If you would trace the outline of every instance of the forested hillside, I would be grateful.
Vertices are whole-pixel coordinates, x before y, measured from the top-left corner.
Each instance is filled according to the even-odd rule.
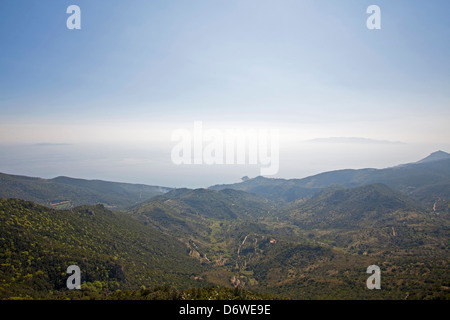
[[[186,248],[181,243],[170,237],[163,235],[150,226],[145,226],[130,216],[106,210],[102,205],[78,207],[72,210],[54,210],[22,200],[4,199],[0,201],[0,298],[20,297],[45,298],[53,294],[58,295],[61,290],[66,292],[66,268],[71,265],[78,265],[82,271],[83,289],[97,293],[110,293],[118,290],[137,289],[143,286],[153,287],[164,286],[184,288],[206,284],[193,279],[202,273],[203,267],[197,261],[186,254]]]
[[[163,194],[171,189],[155,186],[110,182],[98,180],[92,180],[76,179],[64,177],[59,177],[52,179],[46,179],[4,174],[0,172],[0,198],[15,198],[32,201],[49,207],[63,209],[70,208],[81,205],[88,205],[103,204],[113,209],[122,209],[147,200],[154,196]]]
[[[238,184],[204,189],[158,189],[154,187],[64,178],[48,180],[1,175],[2,196],[7,197],[0,200],[0,299],[224,299],[406,299],[450,299],[449,251],[450,231],[449,179],[446,175],[450,164],[445,153],[436,153],[419,162],[388,169],[347,170],[296,180],[256,178]],[[78,265],[82,272],[82,290],[69,291],[66,287],[68,265]],[[367,268],[370,264],[379,266],[382,274],[382,290],[370,290],[366,288]],[[106,204],[73,206],[78,202],[95,203],[105,201],[109,196],[108,206],[116,202],[115,210],[109,210]],[[68,209],[57,209],[50,201],[70,199]],[[15,199],[32,197],[35,202]],[[375,177],[385,177],[384,181],[376,181]],[[47,206],[36,204],[43,201]]]

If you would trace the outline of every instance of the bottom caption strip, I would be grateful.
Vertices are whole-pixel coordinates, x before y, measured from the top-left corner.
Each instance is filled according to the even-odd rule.
[[[229,315],[269,315],[271,314],[270,310],[271,308],[270,304],[224,304],[221,306],[195,306],[187,304],[185,306],[181,306],[179,310],[179,315],[196,315],[205,316],[208,318],[214,314]]]

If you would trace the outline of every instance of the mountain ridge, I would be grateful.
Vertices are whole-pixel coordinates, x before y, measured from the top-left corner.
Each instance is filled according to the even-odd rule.
[[[366,185],[350,188],[337,188],[330,190],[324,190],[315,194],[312,198],[293,206],[288,209],[291,215],[295,215],[298,222],[306,221],[300,225],[305,226],[319,228],[337,228],[341,227],[348,228],[361,228],[367,225],[381,225],[387,223],[387,221],[396,221],[396,217],[394,213],[400,210],[404,212],[411,212],[425,214],[425,211],[422,205],[400,192],[380,183]]]
[[[439,150],[437,151],[432,153],[428,156],[418,161],[417,163],[421,163],[433,161],[437,161],[441,160],[450,159],[450,154],[441,150]]]
[[[92,205],[100,203],[107,205],[110,208],[124,208],[145,200],[154,196],[162,194],[172,189],[165,187],[97,180],[91,180],[72,178],[62,176],[51,179],[47,179],[0,173],[0,198],[17,198],[34,202],[51,207],[64,209],[82,205]]]
[[[441,184],[450,181],[450,154],[440,151],[438,151],[419,161],[382,169],[369,168],[359,169],[344,169],[325,172],[299,179],[290,179],[268,178],[261,176],[234,184],[216,185],[209,187],[214,190],[218,190],[229,188],[258,194],[289,202],[304,198],[313,194],[321,189],[334,185],[339,185],[348,188],[377,183],[382,183],[392,188],[403,192],[407,194],[413,194],[414,189],[422,188],[433,185]],[[271,194],[273,189],[277,189],[276,194]]]

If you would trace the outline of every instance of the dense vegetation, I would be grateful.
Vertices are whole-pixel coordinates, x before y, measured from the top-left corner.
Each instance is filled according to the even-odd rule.
[[[135,197],[130,208],[112,211],[101,204],[58,210],[27,201],[14,199],[0,199],[0,299],[285,299],[450,299],[449,251],[450,227],[450,200],[445,172],[449,171],[448,157],[439,153],[414,164],[397,167],[384,173],[369,171],[350,170],[324,174],[303,181],[259,178],[246,180],[240,184],[203,189],[175,189],[138,204]],[[9,194],[22,190],[41,199],[53,183],[61,187],[61,197],[56,189],[52,189],[54,199],[67,196],[64,185],[94,197],[107,194],[117,200],[141,188],[133,185],[120,186],[105,182],[58,178],[51,182],[21,177],[16,185],[13,178],[1,176],[7,183]],[[82,290],[68,290],[66,268],[74,263],[82,269]],[[382,269],[382,290],[366,289],[367,267],[374,264]],[[372,184],[363,182],[377,177],[390,176],[390,186],[378,181]],[[420,180],[428,171],[430,178]],[[441,178],[436,179],[436,172],[442,173]],[[404,180],[413,183],[407,188]],[[396,189],[392,185],[403,186]]]
[[[54,292],[66,288],[66,270],[68,266],[75,264],[82,270],[82,281],[86,289],[109,292],[119,289],[134,289],[143,286],[167,285],[180,288],[201,285],[201,281],[193,279],[202,272],[202,267],[197,261],[186,254],[186,248],[179,242],[161,234],[149,226],[145,226],[129,216],[107,210],[102,206],[89,207],[83,206],[70,210],[54,210],[26,201],[10,199],[2,199],[0,203],[0,297],[46,297]]]
[[[34,178],[0,173],[0,198],[15,198],[32,201],[50,207],[60,209],[72,208],[81,205],[103,204],[113,209],[122,209],[144,201],[154,196],[162,194],[170,190],[169,188],[143,185],[111,182],[96,180],[88,180],[59,177],[47,180],[48,179]]]

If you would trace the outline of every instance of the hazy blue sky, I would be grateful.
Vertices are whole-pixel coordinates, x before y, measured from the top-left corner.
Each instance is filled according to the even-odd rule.
[[[258,167],[191,166],[177,167],[170,161],[171,132],[179,127],[191,128],[194,121],[202,121],[209,126],[275,127],[281,132],[279,177],[300,177],[322,171],[350,167],[381,167],[417,160],[438,149],[450,151],[450,1],[320,0],[225,0],[41,1],[1,0],[0,6],[0,172],[50,177],[60,175],[176,186],[206,186],[210,184],[235,181],[243,175],[258,175]],[[381,8],[381,30],[366,29],[367,7],[373,3]],[[74,3],[81,8],[81,30],[68,30],[66,8]],[[313,138],[352,137],[404,143],[375,143],[359,139],[315,144]]]

